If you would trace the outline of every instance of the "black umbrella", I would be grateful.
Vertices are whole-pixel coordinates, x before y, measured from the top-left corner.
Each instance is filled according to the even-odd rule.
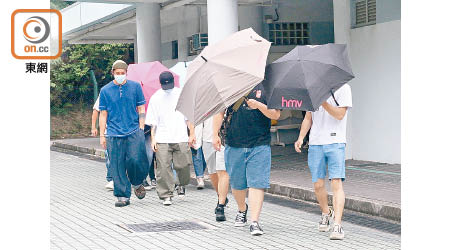
[[[338,44],[325,44],[327,45],[303,46],[298,46],[288,53],[266,67],[266,78],[263,83],[268,99],[268,108],[281,109],[291,109],[311,111],[317,110],[323,102],[327,100],[338,89],[354,77],[349,60],[346,45]]]

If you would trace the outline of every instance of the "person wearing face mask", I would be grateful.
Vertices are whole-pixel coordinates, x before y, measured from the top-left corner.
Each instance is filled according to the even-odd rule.
[[[174,78],[171,72],[165,71],[160,74],[161,89],[157,90],[154,95],[150,98],[145,123],[152,126],[151,136],[152,148],[156,155],[156,190],[159,197],[163,201],[163,205],[171,205],[175,184],[174,177],[171,166],[173,167],[176,172],[179,182],[177,191],[180,197],[184,197],[185,193],[185,186],[190,182],[190,169],[193,165],[192,158],[192,154],[190,149],[195,143],[195,130],[193,124],[186,120],[185,116],[175,109],[181,92],[180,88],[174,87]],[[189,129],[189,137],[188,135],[187,126]]]
[[[123,60],[117,60],[112,67],[112,73],[115,79],[103,87],[100,92],[100,101],[99,105],[100,115],[100,144],[108,151],[109,155],[110,169],[114,186],[114,194],[117,198],[116,207],[123,207],[130,204],[131,186],[133,186],[135,195],[140,199],[144,198],[146,194],[145,188],[142,184],[145,179],[148,172],[148,162],[146,153],[144,132],[145,110],[145,105],[146,101],[140,84],[136,82],[126,79],[126,73],[128,65]],[[107,133],[105,132],[106,124],[108,128]]]

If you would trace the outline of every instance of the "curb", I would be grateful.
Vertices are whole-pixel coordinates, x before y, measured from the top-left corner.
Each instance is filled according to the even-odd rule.
[[[401,220],[401,208],[393,204],[356,197],[346,197],[344,208],[350,210],[384,218],[400,222]],[[289,198],[318,203],[313,190],[308,188],[295,186],[291,186],[279,183],[271,183],[270,188],[266,190],[267,193],[281,196]],[[98,157],[105,158],[104,150],[92,148],[81,147],[74,145],[64,143],[57,141],[51,142],[51,150],[55,150],[56,148],[78,152],[93,155]],[[328,197],[329,204],[332,204],[332,196],[329,192]],[[196,185],[196,177],[191,177],[191,183]],[[211,186],[210,180],[205,180],[205,184]]]

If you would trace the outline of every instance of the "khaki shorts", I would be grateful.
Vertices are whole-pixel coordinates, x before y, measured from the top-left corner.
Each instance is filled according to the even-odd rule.
[[[202,147],[203,152],[205,161],[206,162],[209,174],[213,174],[221,170],[226,171],[225,165],[224,154],[225,147],[221,145],[221,151],[216,151],[213,146],[214,145],[210,142],[203,142]]]

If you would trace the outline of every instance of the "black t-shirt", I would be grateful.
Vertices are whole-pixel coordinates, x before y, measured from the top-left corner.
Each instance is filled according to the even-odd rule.
[[[271,137],[270,132],[271,120],[267,117],[258,109],[250,109],[245,100],[236,112],[233,113],[231,120],[226,132],[226,144],[232,147],[243,148],[250,148],[262,145],[270,145]],[[247,97],[250,99],[254,99],[262,103],[267,104],[265,92],[261,82],[253,89]],[[233,105],[228,108],[227,113],[231,113]]]

